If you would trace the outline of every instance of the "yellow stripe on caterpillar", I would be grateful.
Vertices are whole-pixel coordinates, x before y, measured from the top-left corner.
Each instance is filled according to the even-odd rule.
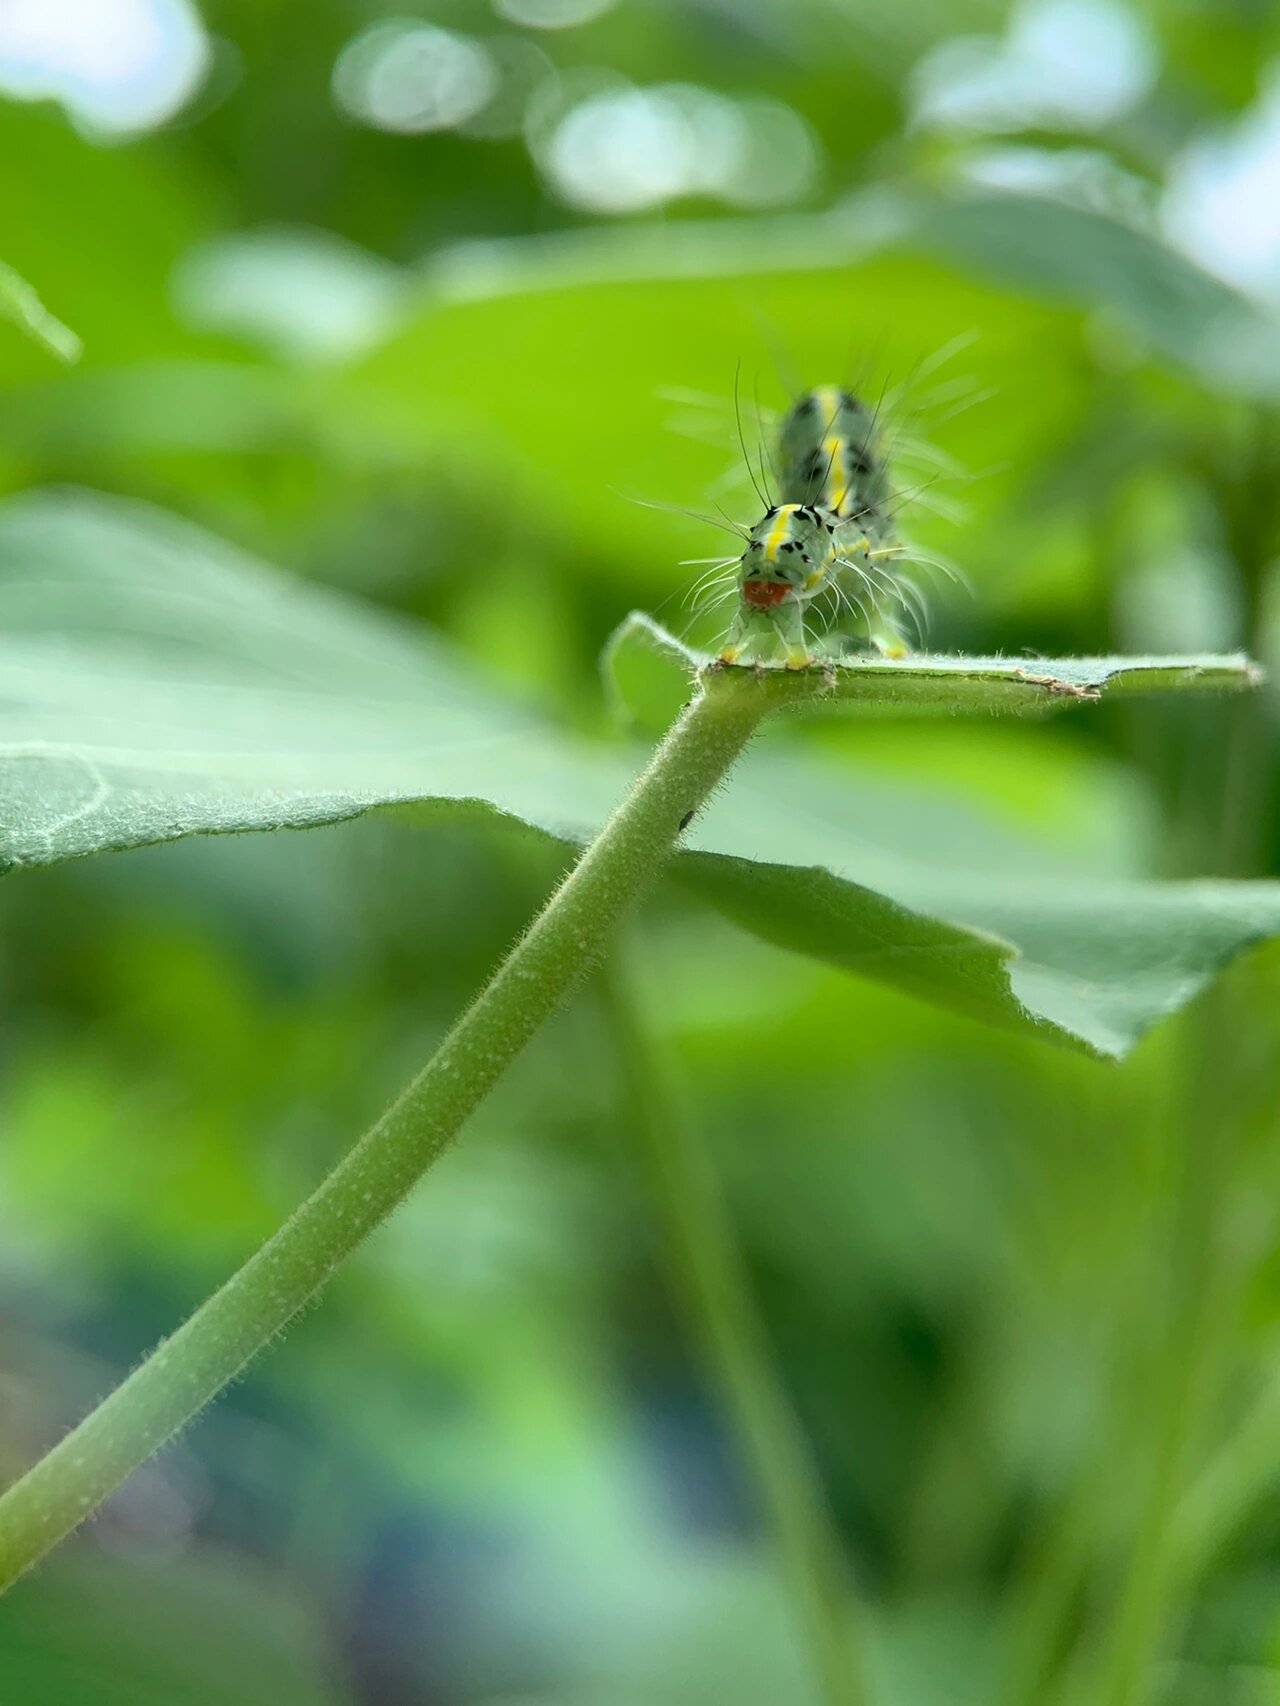
[[[848,441],[840,435],[830,435],[823,439],[823,449],[829,461],[823,502],[825,507],[837,514],[841,514],[850,489]]]
[[[763,554],[766,562],[770,564],[775,563],[782,545],[790,540],[792,533],[790,518],[801,506],[793,503],[779,506],[774,512],[773,523],[763,542]]]
[[[815,388],[812,394],[816,400],[824,428],[829,429],[833,426],[840,415],[843,403],[843,398],[840,388],[833,386],[820,386]]]

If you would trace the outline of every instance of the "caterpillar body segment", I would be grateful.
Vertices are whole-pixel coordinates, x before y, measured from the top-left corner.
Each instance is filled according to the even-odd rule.
[[[837,523],[835,537],[837,548],[832,587],[838,603],[856,619],[865,638],[883,657],[900,658],[911,650],[903,632],[903,617],[913,614],[905,609],[900,580],[891,566],[897,561],[900,548],[885,525],[878,525],[870,513]]]
[[[784,415],[779,432],[779,457],[783,495],[787,500],[818,505],[847,520],[872,506],[883,508],[890,495],[886,468],[875,445],[875,416],[854,394],[838,386],[819,386],[803,394]]]
[[[857,614],[871,644],[885,656],[903,656],[908,649],[902,630],[903,602],[890,566],[898,554],[898,543],[888,513],[893,494],[886,460],[879,446],[876,413],[847,388],[825,384],[805,392],[784,415],[778,434],[783,494],[789,500],[817,505],[836,518],[836,596],[846,609]]]
[[[788,668],[806,667],[811,661],[806,635],[805,613],[812,602],[830,589],[838,553],[837,534],[840,524],[837,516],[816,506],[791,502],[772,506],[750,532],[737,569],[738,606],[733,626],[719,656],[724,663],[764,663],[776,661],[780,653]]]

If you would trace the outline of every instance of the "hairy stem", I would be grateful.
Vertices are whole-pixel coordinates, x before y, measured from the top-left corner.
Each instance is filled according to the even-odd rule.
[[[852,1585],[807,1445],[776,1370],[711,1163],[671,1067],[654,1040],[625,955],[614,955],[602,973],[607,1012],[634,1117],[639,1149],[664,1232],[679,1293],[705,1346],[742,1454],[775,1537],[827,1706],[859,1706],[866,1698],[860,1659],[854,1648]]]
[[[709,676],[612,816],[420,1074],[285,1224],[203,1305],[74,1430],[0,1497],[0,1592],[88,1516],[149,1455],[193,1417],[287,1324],[343,1260],[408,1193],[537,1029],[602,956],[610,931],[652,882],[686,822],[729,768],[774,700],[768,686],[741,671]]]

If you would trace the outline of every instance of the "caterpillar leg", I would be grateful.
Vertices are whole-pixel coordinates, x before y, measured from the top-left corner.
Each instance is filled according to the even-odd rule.
[[[723,664],[737,664],[742,660],[744,651],[748,646],[751,638],[749,617],[741,608],[735,616],[731,629],[718,654],[718,661]]]
[[[780,612],[777,624],[778,637],[783,646],[786,669],[806,669],[812,661],[808,646],[804,625],[804,609],[800,604],[793,604]]]
[[[718,654],[718,661],[723,664],[775,664],[781,660],[788,669],[807,668],[813,661],[805,633],[803,607],[798,603],[790,603],[766,612],[741,609],[736,614],[732,628]]]
[[[893,659],[899,659],[909,655],[910,649],[905,639],[894,624],[882,618],[872,627],[869,636],[871,644],[882,657]]]

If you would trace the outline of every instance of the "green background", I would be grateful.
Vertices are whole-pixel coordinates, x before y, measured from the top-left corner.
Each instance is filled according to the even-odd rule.
[[[85,344],[72,367],[0,322],[0,490],[70,484],[161,505],[297,576],[433,625],[463,678],[622,762],[598,650],[632,606],[680,628],[689,580],[723,536],[677,509],[751,517],[732,416],[736,372],[749,434],[801,384],[858,376],[949,463],[903,527],[964,570],[970,593],[933,592],[931,646],[1018,655],[1242,648],[1273,659],[1280,488],[1276,311],[1165,242],[1160,199],[1193,148],[1239,124],[1280,52],[1280,17],[1265,5],[1135,7],[1153,54],[1149,84],[1099,128],[1039,112],[954,129],[919,118],[920,67],[951,37],[1017,35],[997,7],[836,3],[617,4],[576,28],[524,29],[477,3],[394,11],[536,50],[543,106],[585,90],[674,84],[784,102],[809,125],[814,175],[785,206],[748,212],[699,194],[613,217],[565,201],[538,134],[389,134],[341,110],[332,78],[342,48],[389,10],[348,0],[204,6],[211,65],[187,106],[148,133],[104,139],[54,103],[0,99],[0,253]],[[769,1335],[873,1616],[880,1706],[1267,1702],[1280,1690],[1280,1343],[1277,1339],[1276,949],[1263,947],[1116,1065],[998,1030],[757,940],[699,902],[697,880],[658,893],[634,944],[655,1017],[715,1159]],[[289,1337],[0,1609],[0,1699],[22,1706],[166,1703],[763,1706],[815,1698],[794,1616],[697,1345],[679,1313],[598,992],[590,988],[542,1034],[447,1157]],[[217,836],[8,874],[0,890],[0,1472],[17,1473],[271,1230],[420,1062],[549,889],[565,851],[504,825],[403,815],[272,836]],[[1082,880],[1272,876],[1280,853],[1274,700],[1120,702],[1041,722],[828,719],[773,736],[769,764],[822,769],[835,818],[866,800],[933,852]],[[1123,1697],[1107,1692],[1117,1606],[1136,1581],[1159,1599],[1159,1661]],[[980,163],[995,148],[1059,167],[1054,193],[990,189]]]

